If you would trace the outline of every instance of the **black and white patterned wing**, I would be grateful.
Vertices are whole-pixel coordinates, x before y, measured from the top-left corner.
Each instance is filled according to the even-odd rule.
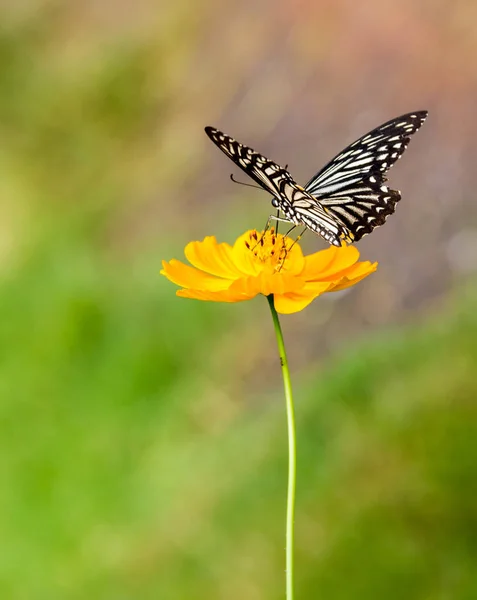
[[[303,224],[320,235],[331,244],[340,246],[342,240],[353,241],[347,228],[332,215],[326,211],[320,203],[295,182],[287,170],[250,148],[241,144],[231,137],[212,127],[206,127],[205,131],[212,141],[256,182],[264,189],[273,195],[277,203],[272,202],[273,206],[278,207],[284,215],[285,219],[297,225]]]
[[[276,163],[268,159],[251,148],[240,143],[226,134],[212,127],[206,127],[205,132],[214,143],[235,163],[242,169],[259,185],[278,199],[287,202],[287,198],[283,196],[283,190],[284,184],[289,183],[292,185],[296,185],[290,174]]]
[[[314,196],[329,213],[333,215],[350,230],[356,242],[376,227],[383,224],[388,216],[394,212],[396,203],[400,200],[400,192],[385,185],[387,171],[400,157],[406,149],[412,135],[421,127],[427,116],[427,111],[419,111],[401,116],[387,122],[363,136],[346,148],[312,178],[305,186],[305,190]]]
[[[391,120],[373,130],[354,142],[334,158],[323,168],[306,184],[305,189],[316,197],[328,195],[353,186],[361,181],[367,176],[374,175],[379,184],[386,181],[385,174],[404,152],[413,134],[420,128],[427,116],[427,111],[413,112]]]

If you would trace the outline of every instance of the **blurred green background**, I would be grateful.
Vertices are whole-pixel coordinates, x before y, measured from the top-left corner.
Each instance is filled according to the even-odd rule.
[[[477,215],[475,197],[477,69],[477,5],[470,0],[421,2],[378,0],[222,2],[215,0],[24,1],[0,6],[0,598],[16,600],[280,599],[284,597],[284,524],[286,476],[286,429],[281,379],[272,326],[264,299],[238,305],[216,305],[176,299],[174,287],[159,275],[162,259],[181,258],[185,242],[212,234],[231,243],[245,228],[261,227],[270,211],[268,196],[230,183],[233,166],[206,138],[202,127],[213,124],[285,165],[303,182],[344,146],[387,119],[411,110],[430,109],[430,117],[389,179],[404,194],[396,215],[359,245],[363,258],[381,262],[378,272],[348,293],[321,298],[303,312],[282,319],[295,385],[298,424],[297,599],[474,600],[477,596]],[[303,244],[309,252],[325,246],[310,233]]]

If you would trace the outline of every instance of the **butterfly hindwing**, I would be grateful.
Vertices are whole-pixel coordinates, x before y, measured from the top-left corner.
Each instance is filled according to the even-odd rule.
[[[354,236],[346,224],[336,219],[322,204],[318,202],[311,196],[307,195],[293,203],[293,208],[298,222],[321,236],[329,243],[338,247],[342,245],[342,241],[349,243],[354,243]]]
[[[395,211],[395,207],[401,196],[399,191],[391,189],[383,185],[377,187],[363,183],[362,185],[349,191],[349,195],[326,198],[321,201],[326,210],[334,216],[352,232],[353,241],[359,241],[363,236],[372,232],[374,228],[384,224],[387,217]]]

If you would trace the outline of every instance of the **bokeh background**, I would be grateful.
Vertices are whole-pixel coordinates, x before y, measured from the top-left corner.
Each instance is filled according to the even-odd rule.
[[[269,0],[234,2],[178,0],[72,0],[2,2],[0,13],[0,598],[16,600],[280,599],[284,597],[284,524],[286,473],[286,431],[281,379],[268,307],[264,299],[236,305],[213,305],[175,298],[173,286],[159,275],[162,259],[181,258],[185,242],[212,234],[229,243],[246,229],[263,225],[271,209],[266,194],[230,183],[230,172],[247,181],[203,134],[204,125],[215,125],[288,167],[302,184],[348,143],[384,121],[405,112],[427,108],[431,115],[389,177],[404,194],[395,216],[358,245],[364,259],[380,261],[378,272],[348,293],[325,296],[299,314],[282,318],[295,386],[298,428],[297,599],[471,600],[477,598],[477,214],[474,182],[477,162],[477,4],[471,0],[369,0]],[[303,243],[308,252],[325,246],[310,233]]]

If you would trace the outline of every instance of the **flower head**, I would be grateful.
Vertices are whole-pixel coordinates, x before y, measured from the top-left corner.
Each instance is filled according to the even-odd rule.
[[[268,295],[273,294],[276,312],[287,314],[300,311],[321,294],[344,289],[353,285],[376,270],[378,263],[358,262],[359,252],[354,246],[331,247],[304,257],[300,245],[291,239],[275,232],[273,228],[263,233],[254,230],[248,231],[237,239],[233,246],[226,243],[218,243],[214,236],[207,237],[201,242],[190,242],[185,249],[185,255],[192,267],[174,259],[168,262],[164,261],[161,273],[181,288],[176,294],[181,297],[220,302],[237,302],[251,299],[259,294]]]

